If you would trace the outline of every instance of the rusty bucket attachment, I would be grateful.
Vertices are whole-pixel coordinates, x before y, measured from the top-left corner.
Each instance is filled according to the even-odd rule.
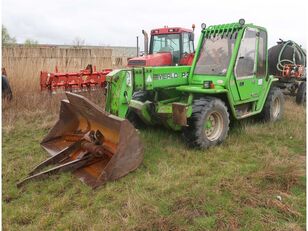
[[[111,180],[115,180],[124,176],[138,167],[143,160],[143,146],[140,140],[138,132],[128,121],[106,113],[99,107],[84,97],[73,93],[66,93],[68,100],[62,100],[61,104],[59,120],[42,141],[41,146],[52,156],[33,169],[28,176],[17,184],[18,188],[31,180],[44,178],[51,175],[66,171],[72,171],[85,183],[95,188]],[[45,168],[51,165],[57,165],[44,171]]]

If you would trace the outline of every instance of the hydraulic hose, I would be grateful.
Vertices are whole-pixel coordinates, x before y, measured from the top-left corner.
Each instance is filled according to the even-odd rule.
[[[296,43],[290,40],[286,41],[287,42],[282,41],[284,44],[281,50],[280,51],[278,58],[278,61],[276,66],[278,71],[283,71],[283,66],[285,66],[281,63],[285,62],[289,62],[288,63],[296,65],[295,53],[296,54],[298,54],[299,59],[300,63],[303,59],[303,63],[304,63],[306,67],[306,54],[304,50]],[[291,46],[293,49],[293,55],[292,60],[288,59],[285,59],[281,60],[281,57],[287,46]]]

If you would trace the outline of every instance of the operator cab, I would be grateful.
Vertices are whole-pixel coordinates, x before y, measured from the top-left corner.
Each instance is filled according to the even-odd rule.
[[[171,53],[172,59],[172,65],[180,65],[185,62],[185,58],[194,53],[194,35],[192,30],[175,27],[176,28],[170,28],[166,27],[164,28],[151,30],[151,34],[150,47],[149,54],[166,53]]]
[[[252,97],[258,98],[264,90],[264,85],[267,80],[267,33],[265,28],[259,27],[252,24],[245,24],[245,21],[242,19],[237,23],[213,26],[202,31],[203,35],[201,45],[197,54],[196,64],[193,68],[193,76],[191,79],[191,84],[209,86],[210,82],[213,86],[218,85],[222,86],[220,83],[230,84],[230,88],[234,102],[239,101],[248,100]]]
[[[150,43],[150,47],[149,52],[147,48],[148,46],[148,37],[146,32],[144,30],[143,32],[145,40],[145,46],[144,56],[140,57],[133,58],[128,61],[128,66],[132,67],[145,66],[170,66],[187,65],[191,65],[194,55],[194,34],[193,30],[177,27],[166,27],[162,28],[154,29],[151,32]]]

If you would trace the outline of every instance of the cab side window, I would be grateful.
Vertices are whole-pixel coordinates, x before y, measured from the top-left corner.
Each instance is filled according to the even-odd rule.
[[[238,78],[252,76],[254,75],[255,66],[256,52],[257,31],[251,28],[248,28],[245,32],[245,33],[242,39],[238,54],[237,59],[235,70],[235,76]]]
[[[189,33],[183,33],[183,54],[188,53],[188,54],[193,52],[193,48],[192,43],[189,39]]]
[[[257,71],[257,77],[264,77],[266,74],[266,54],[267,50],[266,49],[267,41],[267,37],[266,32],[261,30],[259,36],[259,45],[258,54]]]

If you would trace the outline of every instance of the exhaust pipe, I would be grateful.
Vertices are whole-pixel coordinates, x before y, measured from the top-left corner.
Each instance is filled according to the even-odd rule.
[[[144,30],[142,30],[142,32],[144,36],[144,54],[147,55],[148,55],[148,35],[146,31]]]

